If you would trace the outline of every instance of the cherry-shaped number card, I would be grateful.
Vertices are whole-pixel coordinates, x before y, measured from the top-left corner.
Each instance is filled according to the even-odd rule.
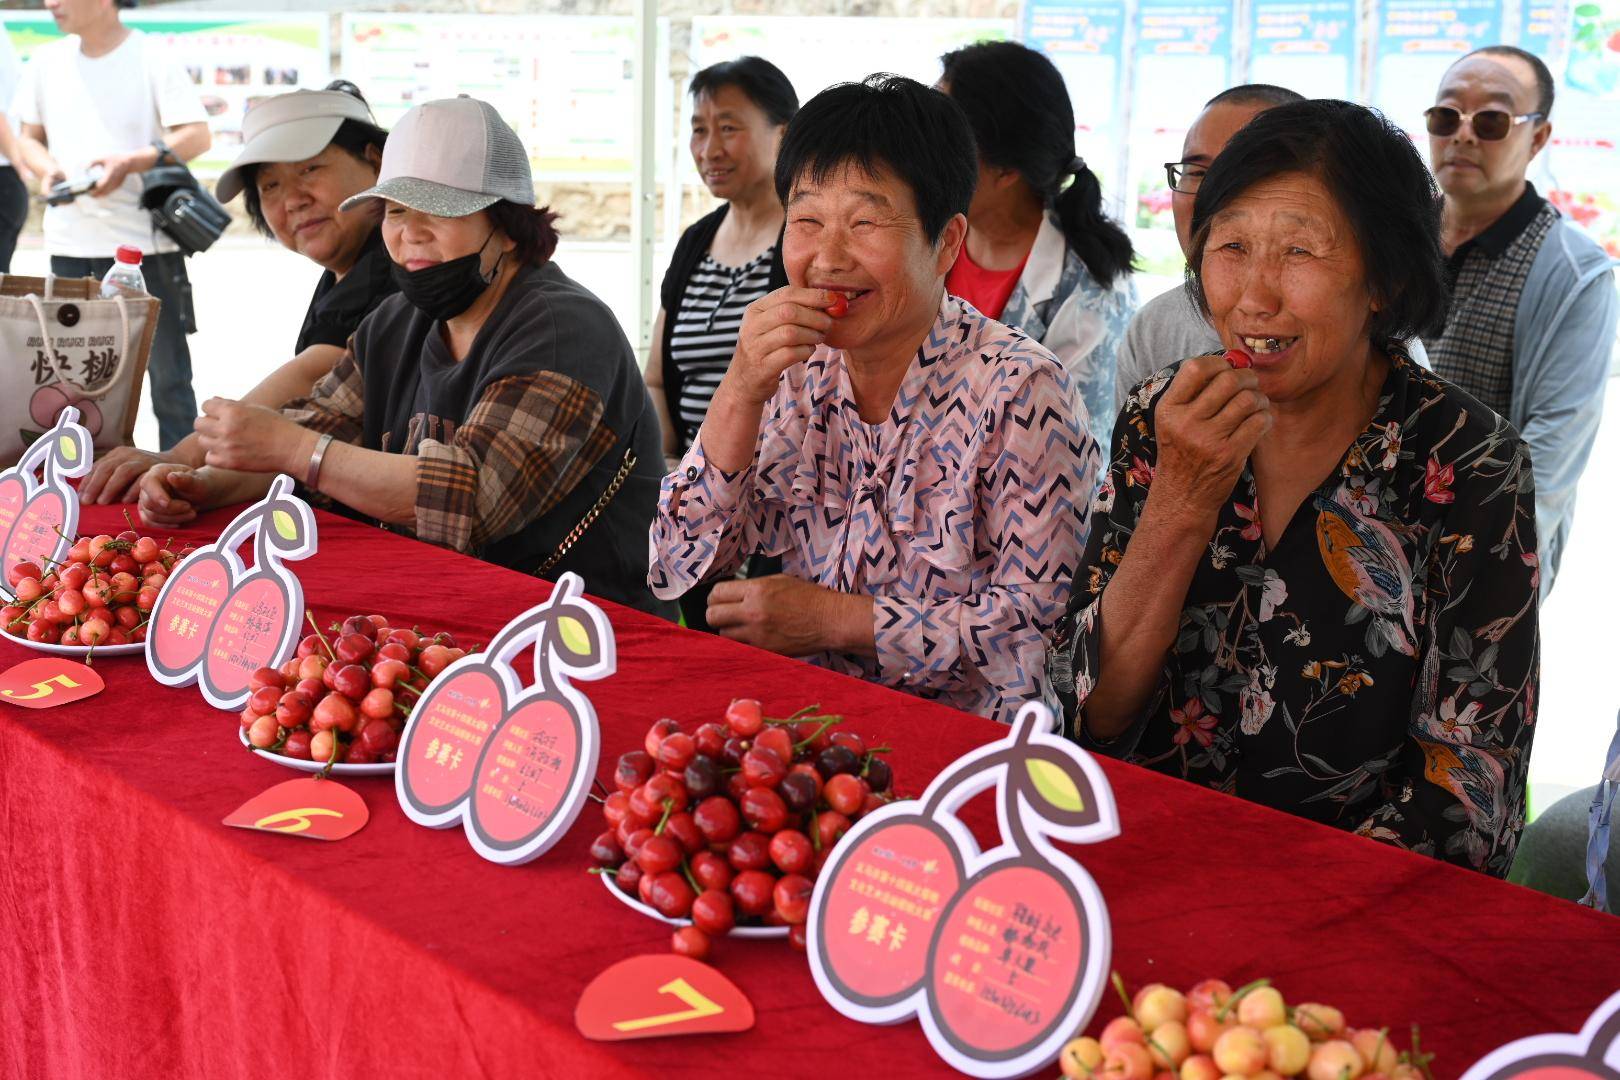
[[[1590,1017],[1579,1034],[1543,1034],[1520,1039],[1492,1052],[1468,1070],[1461,1080],[1620,1080],[1620,993],[1616,993],[1600,1006]]]
[[[201,547],[176,566],[160,592],[151,614],[146,649],[149,670],[158,683],[180,687],[196,681],[209,704],[224,710],[240,711],[251,694],[250,677],[258,668],[279,666],[293,655],[304,597],[299,579],[284,563],[306,558],[316,550],[316,524],[308,504],[292,494],[293,480],[278,474],[264,499],[248,507],[229,524],[216,542]],[[237,550],[251,539],[254,565],[246,568]]]
[[[395,779],[398,799],[407,816],[420,825],[446,829],[461,823],[475,851],[497,863],[520,864],[539,856],[564,834],[584,806],[597,767],[600,739],[593,704],[570,680],[596,680],[612,674],[617,664],[614,637],[605,612],[583,597],[583,580],[572,573],[560,576],[549,599],[512,620],[482,653],[461,657],[442,672],[410,714],[398,751]],[[533,646],[533,684],[525,689],[512,662],[519,653]]]
[[[935,1051],[956,1070],[983,1078],[1019,1077],[1054,1062],[1063,1043],[1088,1022],[1104,989],[1112,944],[1106,906],[1091,876],[1049,840],[1085,843],[1109,839],[1120,831],[1111,789],[1094,760],[1058,734],[1048,708],[1032,702],[1021,709],[1007,737],[959,758],[933,781],[920,799],[892,803],[863,818],[838,844],[815,886],[808,923],[808,947],[813,976],[822,994],[839,1013],[867,1023],[896,1023],[916,1015]],[[1001,844],[983,852],[955,814],[968,800],[994,786]]]
[[[77,422],[79,411],[72,406],[63,409],[55,425],[31,445],[15,466],[0,473],[0,559],[7,568],[26,561],[43,567],[63,561],[76,533],[79,515],[78,493],[67,480],[88,474],[93,464],[93,443],[89,432]]]

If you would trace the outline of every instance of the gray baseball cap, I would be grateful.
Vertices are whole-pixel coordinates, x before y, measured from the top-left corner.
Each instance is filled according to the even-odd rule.
[[[340,208],[346,211],[367,200],[384,199],[439,217],[465,217],[502,200],[531,207],[536,201],[528,156],[517,134],[489,103],[464,96],[422,103],[408,111],[393,129],[384,150],[378,185],[346,200]]]
[[[244,189],[246,178],[243,174],[247,167],[266,163],[303,161],[322,153],[345,121],[353,120],[377,128],[375,118],[366,104],[352,94],[334,90],[298,90],[261,101],[248,110],[243,119],[243,147],[238,156],[217,180],[215,195],[222,202],[230,202]]]

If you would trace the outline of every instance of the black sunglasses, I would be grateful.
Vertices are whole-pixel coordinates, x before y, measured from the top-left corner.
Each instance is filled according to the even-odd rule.
[[[1476,137],[1483,141],[1498,141],[1506,138],[1514,127],[1530,121],[1543,119],[1544,113],[1538,112],[1516,115],[1497,109],[1488,109],[1465,115],[1455,108],[1444,106],[1434,106],[1425,111],[1427,130],[1431,135],[1443,137],[1455,134],[1464,120],[1468,120]]]

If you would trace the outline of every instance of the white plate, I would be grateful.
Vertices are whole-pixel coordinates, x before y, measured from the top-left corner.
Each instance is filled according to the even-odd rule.
[[[691,919],[671,919],[661,914],[655,909],[628,895],[615,884],[611,876],[605,873],[599,875],[609,892],[622,903],[643,914],[671,926],[681,927],[692,925]],[[784,938],[788,936],[790,928],[786,926],[739,926],[732,929],[727,936],[748,939],[761,939]]]
[[[67,646],[56,643],[35,642],[8,632],[3,632],[4,639],[23,647],[43,652],[76,657],[137,655],[145,651],[145,642],[133,642],[122,645],[108,646]]]
[[[324,762],[292,758],[262,749],[251,748],[248,739],[246,729],[239,727],[240,740],[243,746],[250,747],[253,753],[267,760],[292,769],[313,773],[321,772],[326,767]],[[385,776],[395,774],[397,762],[358,765],[339,763],[331,767],[330,776]]]

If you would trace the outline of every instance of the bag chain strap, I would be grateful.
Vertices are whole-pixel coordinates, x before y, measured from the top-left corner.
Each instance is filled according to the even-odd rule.
[[[556,550],[535,572],[536,576],[543,576],[556,566],[600,516],[615,496],[637,463],[637,457],[632,447],[627,447],[621,466],[601,496],[564,538]]]

